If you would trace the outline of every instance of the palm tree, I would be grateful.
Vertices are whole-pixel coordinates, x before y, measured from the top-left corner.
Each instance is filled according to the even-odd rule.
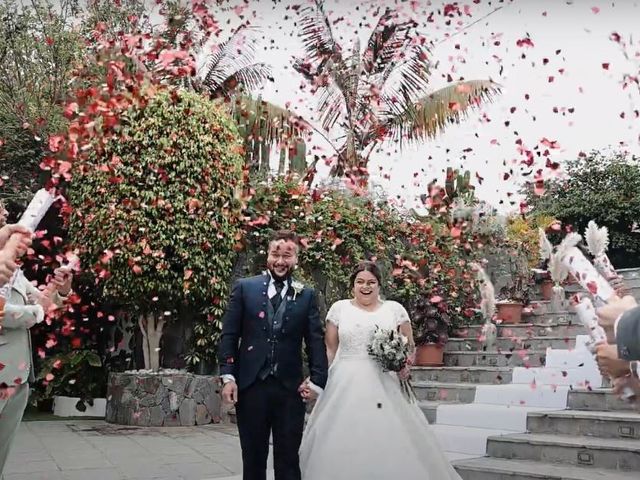
[[[411,21],[400,21],[397,12],[390,8],[380,17],[362,53],[358,40],[350,52],[345,52],[335,39],[322,0],[315,0],[315,4],[301,9],[301,36],[306,53],[306,57],[296,60],[293,67],[308,80],[320,94],[318,109],[323,130],[330,132],[337,126],[340,132],[337,137],[336,158],[331,171],[331,176],[351,176],[361,185],[366,185],[368,177],[367,168],[370,154],[385,141],[420,142],[433,138],[449,124],[459,122],[471,108],[491,99],[500,92],[499,86],[490,80],[459,81],[435,91],[429,91],[429,79],[431,71],[430,51],[424,41],[416,35],[417,22]]]
[[[227,105],[232,116],[237,123],[245,144],[245,161],[253,173],[268,173],[269,169],[270,154],[276,145],[280,154],[278,173],[283,174],[287,169],[287,162],[289,171],[306,172],[306,145],[303,138],[310,126],[298,116],[285,109],[265,101],[259,97],[255,98],[245,93],[254,90],[271,78],[271,69],[267,64],[254,61],[257,43],[256,39],[250,35],[254,30],[242,25],[225,41],[218,45],[208,61],[205,72],[195,85],[198,90],[205,91],[213,98],[219,99]]]

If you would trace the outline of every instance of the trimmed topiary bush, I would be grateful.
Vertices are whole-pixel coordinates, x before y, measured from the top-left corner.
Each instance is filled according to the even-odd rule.
[[[213,357],[216,341],[216,324],[222,316],[235,255],[234,248],[238,236],[239,207],[235,194],[242,177],[242,160],[238,135],[230,119],[212,102],[194,93],[175,90],[159,92],[125,111],[119,119],[116,134],[102,143],[96,142],[89,155],[74,164],[69,199],[72,209],[69,221],[70,235],[78,249],[85,268],[90,268],[103,300],[121,305],[136,315],[143,333],[146,368],[159,369],[159,344],[165,322],[187,310],[207,317],[195,326],[195,346],[190,358],[192,364]]]

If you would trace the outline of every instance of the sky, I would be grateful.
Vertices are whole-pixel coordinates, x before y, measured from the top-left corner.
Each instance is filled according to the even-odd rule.
[[[610,39],[615,31],[627,42],[632,33],[639,35],[640,2],[632,0],[615,1],[585,0],[517,0],[501,2],[481,0],[456,2],[463,14],[446,24],[443,8],[448,2],[422,0],[410,2],[382,0],[340,2],[327,0],[326,9],[334,26],[334,34],[344,48],[350,48],[357,35],[364,45],[376,21],[377,7],[392,6],[419,22],[418,31],[436,45],[430,51],[435,65],[430,84],[434,90],[447,84],[447,73],[454,79],[491,79],[500,84],[502,91],[492,102],[473,112],[460,125],[452,125],[432,141],[400,151],[391,143],[374,155],[370,167],[373,181],[383,186],[390,196],[411,207],[433,178],[443,179],[446,166],[468,169],[483,178],[475,181],[478,196],[505,211],[519,207],[514,195],[519,184],[532,178],[538,168],[546,178],[559,173],[545,167],[546,157],[537,157],[534,168],[522,168],[523,154],[516,141],[535,154],[548,150],[550,160],[561,163],[591,149],[621,149],[640,155],[640,121],[632,113],[640,105],[640,92],[620,85],[624,74],[640,71],[640,58],[626,60],[619,45]],[[264,86],[262,94],[265,99],[289,108],[313,120],[315,101],[299,74],[291,68],[292,58],[304,55],[295,22],[297,15],[290,7],[309,2],[286,0],[276,2],[231,0],[230,4],[237,8],[219,17],[232,27],[240,21],[238,14],[260,29],[261,49],[257,58],[272,65],[274,81]],[[318,134],[313,137],[313,153],[326,153],[330,150]],[[630,53],[639,50],[637,43]]]

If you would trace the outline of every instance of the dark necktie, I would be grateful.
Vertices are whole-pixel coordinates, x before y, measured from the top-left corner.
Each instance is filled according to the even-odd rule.
[[[284,282],[280,280],[274,280],[274,285],[276,290],[276,294],[271,298],[271,300],[274,310],[274,312],[277,312],[282,300],[282,291],[284,287]]]

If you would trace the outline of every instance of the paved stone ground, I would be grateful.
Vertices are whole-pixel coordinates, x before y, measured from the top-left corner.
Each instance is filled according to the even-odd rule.
[[[149,428],[127,427],[108,424],[97,420],[68,420],[64,421],[34,421],[22,423],[4,472],[4,480],[162,480],[241,480],[241,456],[236,427],[232,425],[214,425],[195,427]]]

